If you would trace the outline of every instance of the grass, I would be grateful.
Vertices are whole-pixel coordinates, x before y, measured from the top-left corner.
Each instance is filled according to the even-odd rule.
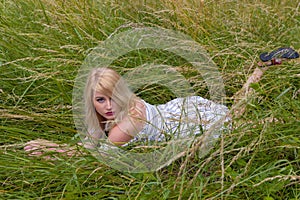
[[[165,0],[135,1],[85,1],[3,0],[0,4],[0,97],[0,144],[0,199],[266,199],[300,199],[300,166],[299,161],[300,103],[300,66],[298,60],[274,67],[266,72],[261,82],[253,85],[255,93],[247,105],[247,109],[244,115],[234,120],[233,131],[223,136],[210,153],[201,159],[196,156],[187,156],[178,160],[157,172],[140,174],[120,172],[100,163],[90,155],[69,158],[57,156],[57,161],[46,161],[42,159],[27,157],[22,148],[26,141],[38,138],[48,139],[56,142],[74,144],[79,140],[72,118],[72,89],[77,72],[89,51],[112,34],[137,27],[149,26],[166,28],[182,32],[190,36],[204,47],[213,59],[222,74],[225,86],[228,106],[232,105],[232,97],[240,88],[255,67],[259,53],[283,46],[290,46],[300,50],[300,25],[299,2],[290,0],[219,1]],[[146,50],[128,53],[115,63],[120,71],[151,61],[177,66],[194,86],[199,95],[209,98],[202,79],[180,59],[166,53]],[[153,104],[168,101],[170,96],[161,96],[162,88],[154,89],[150,87],[144,92],[140,90],[140,95]]]

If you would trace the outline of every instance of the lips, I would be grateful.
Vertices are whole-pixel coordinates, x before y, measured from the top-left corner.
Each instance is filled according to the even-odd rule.
[[[114,114],[114,112],[106,112],[105,114],[108,116],[113,116]]]

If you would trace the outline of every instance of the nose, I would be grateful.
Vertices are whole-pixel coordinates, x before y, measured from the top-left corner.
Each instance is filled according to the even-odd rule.
[[[109,111],[110,110],[112,109],[112,105],[111,100],[110,98],[107,102],[106,107]]]

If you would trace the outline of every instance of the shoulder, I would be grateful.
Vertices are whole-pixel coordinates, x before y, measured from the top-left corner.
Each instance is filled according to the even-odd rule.
[[[127,142],[134,137],[143,129],[145,122],[146,117],[145,112],[145,106],[143,102],[144,101],[136,101],[133,105],[129,110],[127,115],[119,122],[112,129],[110,132],[109,138],[112,142],[116,143],[117,142],[123,142],[127,141]]]
[[[143,119],[147,118],[146,117],[146,107],[145,102],[141,99],[137,98],[139,99],[135,99],[134,102],[133,106],[129,109],[129,116],[138,118]]]

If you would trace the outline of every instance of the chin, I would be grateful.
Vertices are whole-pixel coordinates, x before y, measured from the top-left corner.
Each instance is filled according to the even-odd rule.
[[[115,116],[109,116],[104,118],[108,119],[106,120],[114,120],[115,118]]]

